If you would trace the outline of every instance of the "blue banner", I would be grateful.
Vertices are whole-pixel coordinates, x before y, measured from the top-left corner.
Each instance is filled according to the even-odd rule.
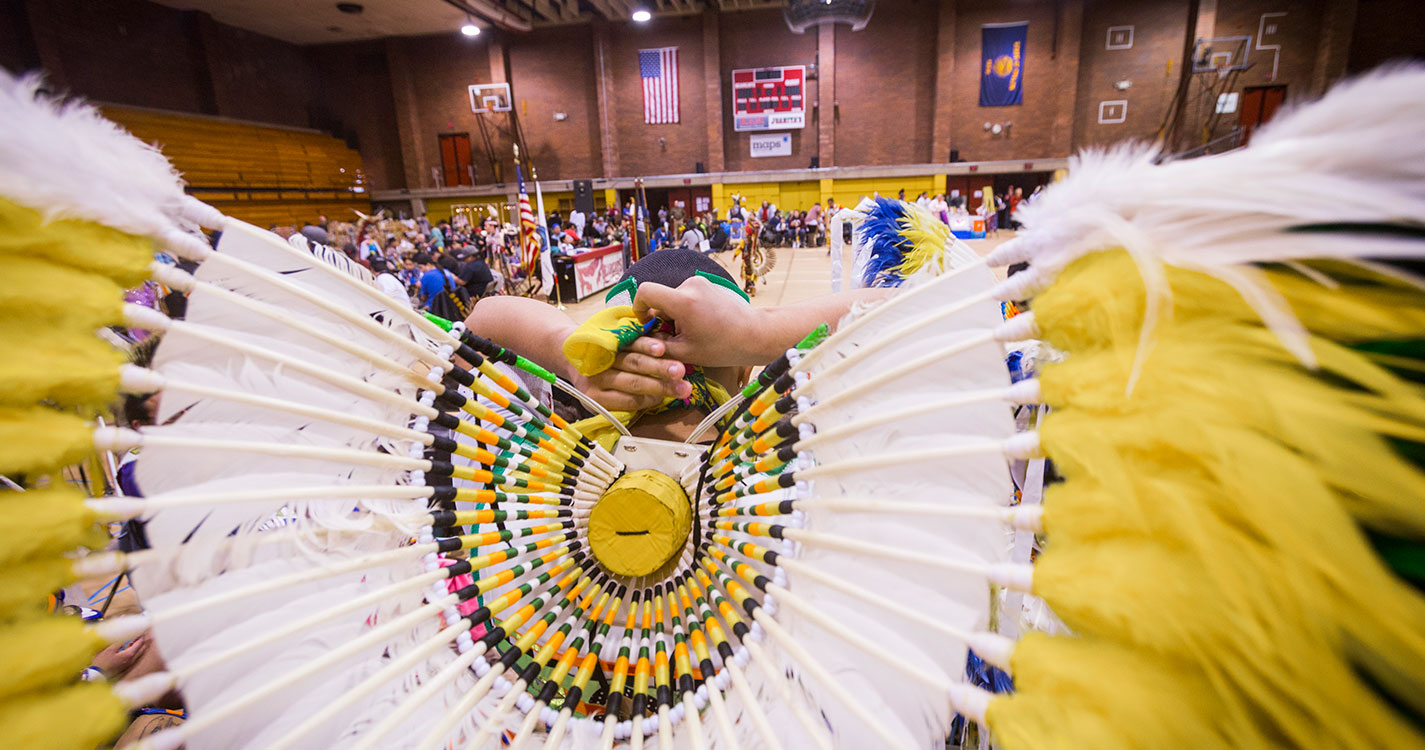
[[[1009,24],[994,24],[982,26],[982,55],[979,106],[1009,106],[1022,104],[1023,69],[1028,22]]]

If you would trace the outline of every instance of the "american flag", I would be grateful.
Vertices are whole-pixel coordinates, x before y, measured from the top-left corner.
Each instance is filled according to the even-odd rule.
[[[670,124],[679,122],[678,47],[668,47],[648,50],[639,50],[639,63],[643,89],[645,124]]]
[[[516,164],[520,221],[520,234],[521,260],[527,274],[533,274],[536,263],[540,256],[541,244],[538,237],[537,222],[527,193],[520,166]]]

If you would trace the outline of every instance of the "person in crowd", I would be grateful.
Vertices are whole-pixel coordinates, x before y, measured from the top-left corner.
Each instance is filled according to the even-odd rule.
[[[659,224],[666,224],[668,220],[668,211],[666,206],[660,206],[657,212],[657,216]]]
[[[929,211],[943,222],[949,224],[948,205],[943,194],[938,194],[932,199],[931,199],[926,207]]]
[[[569,226],[573,228],[577,237],[582,238],[584,235],[587,216],[576,207],[569,212],[568,221]]]
[[[349,243],[342,248],[343,253],[354,262],[370,270],[373,268],[370,262],[358,254],[357,247],[353,244]]]
[[[820,203],[814,202],[807,211],[803,221],[804,227],[807,234],[806,245],[809,247],[814,246],[819,244],[822,221],[822,211]]]
[[[375,258],[373,262],[373,269],[376,273],[375,279],[378,287],[389,296],[407,306],[411,305],[407,285],[395,274],[395,269],[380,258]]]
[[[474,298],[484,297],[494,280],[494,276],[485,260],[477,254],[462,253],[463,264],[459,268],[457,275],[458,281]]]
[[[446,279],[445,274],[437,265],[435,261],[428,253],[417,253],[413,258],[415,266],[420,270],[419,285],[419,296],[423,307],[429,310],[439,294],[446,290]]]
[[[590,233],[589,237],[592,241],[602,243],[607,237],[609,225],[605,217],[601,216],[596,216],[590,228]]]
[[[701,244],[705,238],[698,230],[696,224],[690,217],[684,224],[680,245],[682,248],[697,251],[701,251]]]
[[[729,245],[730,237],[727,223],[717,221],[714,215],[711,219],[708,238],[710,254],[721,252],[727,249]]]
[[[769,201],[763,201],[757,213],[757,217],[760,222],[765,225],[770,215],[771,205]]]
[[[897,195],[897,200],[904,202],[905,200],[905,191],[903,188],[898,190]],[[879,194],[877,194],[873,197],[879,197]]]
[[[927,208],[930,200],[926,191],[921,191],[914,202],[917,206],[923,208]]]
[[[1015,187],[1010,197],[1008,203],[1008,224],[1010,229],[1017,230],[1021,227],[1016,218],[1016,214],[1020,204],[1024,200],[1023,195],[1022,187]]]
[[[794,210],[788,212],[786,224],[787,238],[791,240],[791,248],[796,249],[801,247],[803,226],[800,212]]]
[[[659,223],[655,229],[651,237],[650,242],[651,248],[655,251],[664,249],[668,247],[670,243],[670,239],[666,221],[660,219]],[[660,211],[660,214],[665,212]]]

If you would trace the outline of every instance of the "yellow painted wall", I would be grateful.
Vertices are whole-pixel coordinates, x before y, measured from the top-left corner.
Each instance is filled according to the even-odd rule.
[[[450,218],[451,207],[455,205],[488,205],[499,206],[509,202],[504,196],[467,196],[463,197],[445,197],[425,199],[427,217],[432,221]],[[545,212],[558,211],[562,215],[567,214],[573,203],[573,194],[570,190],[559,192],[546,192],[544,196]],[[530,199],[532,204],[536,198],[531,194]]]
[[[913,201],[922,190],[933,194],[936,180],[932,175],[911,177],[838,179],[834,181],[833,194],[838,204],[847,207],[853,207],[864,197],[870,197],[877,193],[886,198],[896,198],[898,190],[905,189],[906,199]]]
[[[455,205],[492,205],[498,207],[508,201],[502,196],[467,196],[465,197],[450,197],[430,198],[425,200],[426,212],[427,217],[433,222],[449,218],[451,214],[451,207]]]
[[[774,183],[731,183],[721,186],[723,198],[720,202],[716,198],[718,191],[714,191],[714,203],[720,215],[725,216],[727,210],[731,205],[731,195],[736,194],[741,195],[743,206],[755,209],[759,207],[763,201],[769,201],[783,211],[795,210],[804,211],[816,202],[824,202],[818,180]]]

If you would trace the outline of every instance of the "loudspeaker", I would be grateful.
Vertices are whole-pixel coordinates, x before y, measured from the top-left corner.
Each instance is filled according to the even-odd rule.
[[[582,213],[590,216],[594,211],[594,204],[591,180],[573,180],[574,203],[574,207]]]
[[[951,149],[949,156],[949,161],[953,163],[961,161],[958,149]]]
[[[695,173],[700,174],[706,174],[706,168],[703,162],[699,161],[695,165]]]
[[[819,160],[819,156],[814,155],[810,158],[809,167],[811,169],[817,169],[820,167]]]

